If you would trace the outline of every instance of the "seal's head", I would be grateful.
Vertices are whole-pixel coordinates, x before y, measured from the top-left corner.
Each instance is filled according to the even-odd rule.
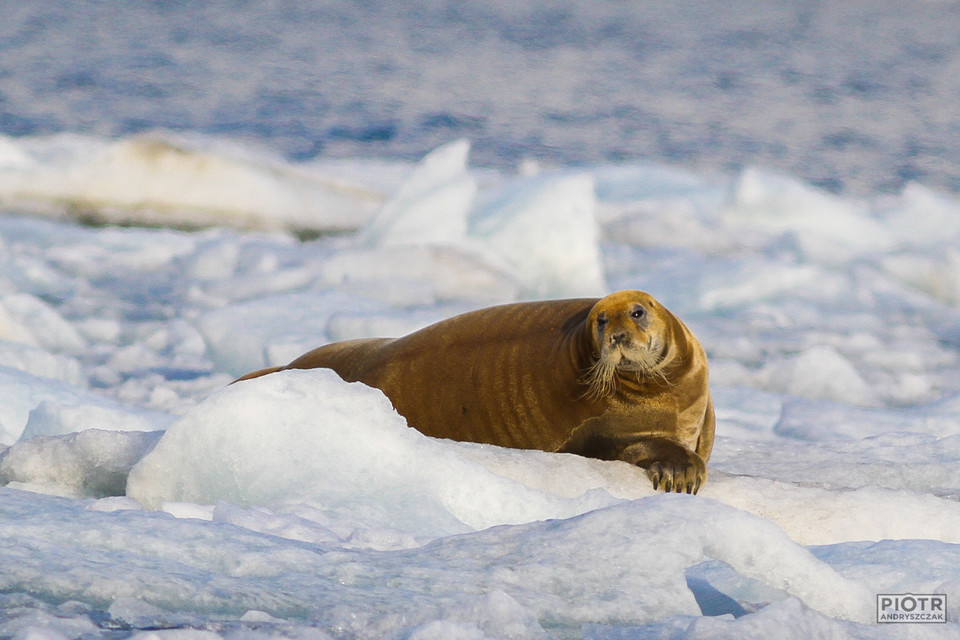
[[[642,291],[628,290],[614,293],[598,301],[589,312],[586,323],[586,328],[592,341],[594,360],[584,378],[590,397],[601,398],[610,394],[626,375],[640,381],[646,377],[657,377],[663,379],[663,370],[666,363],[671,334],[670,314],[650,295]]]

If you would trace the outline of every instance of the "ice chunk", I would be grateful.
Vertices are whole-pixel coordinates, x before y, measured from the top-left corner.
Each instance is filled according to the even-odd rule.
[[[0,134],[0,171],[8,171],[26,168],[33,163],[28,153],[22,149],[20,145],[12,138],[6,135]]]
[[[110,616],[110,625],[120,627],[131,627],[135,629],[150,629],[159,627],[160,631],[141,631],[132,636],[141,640],[219,640],[220,636],[210,631],[196,630],[187,627],[194,626],[202,626],[203,622],[199,617],[183,613],[172,613],[133,596],[122,596],[113,600],[106,613]]]
[[[361,248],[368,249],[391,246],[444,245],[479,255],[495,269],[507,273],[520,283],[529,297],[600,295],[604,292],[603,268],[599,253],[593,177],[588,174],[548,176],[519,180],[484,199],[485,203],[471,209],[477,189],[477,180],[467,172],[466,162],[469,145],[466,141],[457,141],[434,151],[424,159],[398,193],[363,230],[358,237]],[[469,282],[457,283],[457,289],[469,289]],[[374,265],[378,256],[374,253],[369,259]],[[436,269],[443,273],[443,264],[437,264]]]
[[[467,597],[464,602],[443,611],[441,619],[431,621],[420,625],[413,629],[408,637],[411,640],[483,640],[487,638],[520,638],[534,640],[538,639],[547,640],[551,637],[544,630],[533,611],[523,606],[506,592],[500,589],[495,589],[483,595]]]
[[[596,167],[592,172],[597,182],[596,191],[598,201],[597,216],[607,240],[617,243],[627,243],[647,247],[680,246],[693,248],[709,254],[724,253],[742,244],[741,238],[720,224],[719,212],[729,195],[729,180],[695,174],[681,169],[666,166],[625,164],[621,165]]]
[[[367,246],[381,246],[401,244],[458,244],[463,241],[467,227],[467,215],[477,190],[477,181],[467,171],[467,161],[470,145],[467,140],[459,140],[434,150],[424,158],[401,188],[398,194],[384,206],[359,234],[360,243]]]
[[[730,203],[724,210],[724,217],[728,223],[752,229],[777,232],[791,232],[805,238],[809,249],[818,251],[813,257],[834,261],[836,252],[846,255],[851,251],[872,251],[890,248],[894,243],[891,234],[883,225],[870,215],[865,203],[828,194],[787,176],[775,174],[752,167],[743,171],[734,187]],[[816,250],[819,244],[823,250]]]
[[[91,429],[62,437],[36,437],[16,444],[0,454],[0,484],[73,497],[90,497],[119,496],[125,493],[127,477],[131,468],[159,439],[161,432],[125,432]]]
[[[919,434],[929,434],[942,437],[960,434],[960,396],[953,396],[931,404],[916,407],[896,409],[863,408],[840,402],[816,401],[805,399],[788,399],[783,405],[783,411],[775,427],[776,433],[787,437],[818,442],[856,439],[879,434],[897,432]]]
[[[209,521],[213,519],[215,508],[209,505],[200,505],[189,502],[163,502],[160,507],[161,510],[174,516],[181,519],[194,519],[198,520]]]
[[[960,305],[960,252],[953,243],[947,246],[929,247],[922,253],[904,253],[882,257],[880,262],[885,270],[900,281],[948,304]]]
[[[25,293],[3,296],[0,300],[0,338],[10,339],[56,352],[65,351],[75,352],[83,350],[86,346],[86,342],[77,330],[53,308],[34,296]]]
[[[63,403],[53,400],[43,400],[31,411],[20,438],[24,440],[38,436],[62,435],[92,429],[119,431],[152,431],[165,429],[174,420],[173,416],[160,412],[124,406],[109,399],[105,398],[83,404]]]
[[[595,216],[594,180],[589,174],[551,175],[516,181],[508,185],[470,216],[468,234],[471,244],[516,277],[531,297],[559,297],[600,296],[606,294],[603,265],[598,244],[599,232]]]
[[[245,509],[229,503],[221,502],[213,509],[209,519],[218,522],[231,523],[246,529],[294,540],[300,540],[320,545],[335,543],[343,543],[345,536],[334,530],[336,525],[331,518],[316,510],[300,509],[298,513],[274,512],[264,507],[258,506]],[[349,545],[364,548],[390,549],[411,548],[421,545],[411,536],[397,536],[390,539],[368,540],[359,545]],[[171,514],[170,503],[165,503],[164,509]],[[370,530],[361,530],[370,534],[371,539],[377,532]],[[358,533],[354,528],[350,533]]]
[[[785,598],[765,607],[755,614],[734,619],[730,616],[704,617],[682,617],[633,628],[614,628],[598,625],[586,625],[582,640],[619,640],[629,638],[690,638],[716,640],[767,640],[780,637],[801,638],[879,638],[887,636],[866,634],[874,629],[865,625],[861,627],[832,619],[815,610],[808,609],[798,598]],[[851,629],[863,630],[863,635],[851,636]]]
[[[442,306],[437,305],[424,308],[416,308],[409,310],[400,310],[392,309],[376,313],[350,312],[337,313],[332,316],[328,324],[327,333],[331,340],[336,341],[370,337],[400,337],[440,321],[471,310],[476,307],[459,304]]]
[[[96,634],[100,630],[87,615],[71,615],[59,612],[49,612],[40,606],[36,606],[31,612],[12,617],[4,616],[0,623],[0,637],[9,638],[15,640],[66,640]]]
[[[142,510],[142,506],[135,500],[126,496],[109,496],[95,500],[89,504],[87,508],[94,511],[111,512],[129,510]]]
[[[377,307],[370,301],[343,293],[328,292],[320,294],[286,294],[260,298],[207,313],[196,319],[196,326],[208,343],[210,355],[219,369],[237,376],[267,366],[285,364],[305,352],[327,342],[326,329],[328,321],[335,312],[371,310]]]
[[[890,197],[880,203],[880,214],[899,242],[916,247],[939,244],[947,240],[960,237],[960,202],[946,193],[939,193],[928,187],[915,182],[908,182],[899,197]]]
[[[813,398],[843,401],[863,406],[875,406],[880,402],[873,388],[863,378],[851,362],[830,346],[815,346],[800,353],[771,363],[760,373],[759,378],[766,380],[765,387],[771,390]]]
[[[728,263],[713,271],[700,275],[703,289],[699,302],[701,308],[720,312],[752,305],[774,302],[785,296],[804,298],[815,296],[819,299],[832,298],[845,290],[846,278],[813,265],[805,264],[796,265],[750,259],[736,263]]]
[[[877,593],[907,593],[946,594],[949,602],[960,595],[960,545],[928,540],[884,540],[877,542],[854,542],[820,547],[811,549],[816,556],[847,576],[870,585]],[[953,607],[948,605],[947,620],[954,623],[960,621],[960,614]]]
[[[10,313],[5,308],[0,298],[0,338],[6,342],[14,342],[34,347],[39,347],[37,342],[32,333],[25,324],[19,321]]]
[[[826,474],[824,486],[818,486],[815,474],[812,481],[792,483],[749,476],[731,477],[715,472],[701,491],[702,496],[715,498],[726,504],[773,521],[794,540],[804,545],[827,544],[857,540],[906,539],[929,539],[960,543],[960,507],[955,500],[924,494],[873,487],[868,485],[853,489],[831,487],[829,480],[837,474]]]
[[[201,282],[223,280],[233,275],[237,269],[240,253],[239,243],[227,241],[221,238],[212,238],[198,247],[196,252],[190,257],[186,275],[193,280]]]
[[[244,506],[257,505],[280,509],[306,505],[336,513],[346,513],[365,526],[393,528],[421,535],[446,535],[500,524],[571,515],[619,501],[605,491],[591,491],[572,499],[533,489],[508,479],[464,458],[449,446],[409,428],[381,392],[358,383],[347,384],[328,369],[286,371],[239,383],[211,396],[170,427],[155,449],[132,470],[127,494],[154,508],[169,500],[212,504],[225,501]]]
[[[767,440],[773,438],[773,429],[782,415],[784,400],[782,395],[745,387],[727,387],[712,383],[711,389],[718,422],[722,428],[717,438],[744,440],[747,447],[755,440]],[[711,365],[711,380],[715,379],[713,364]]]
[[[920,434],[891,433],[857,440],[802,442],[779,439],[767,442],[744,442],[726,437],[719,438],[710,462],[711,469],[733,475],[774,479],[810,487],[821,486],[840,491],[870,487],[905,491],[898,499],[909,500],[909,491],[919,496],[927,493],[947,499],[955,496],[960,482],[960,470],[954,462],[960,454],[960,435],[943,438]],[[945,513],[953,512],[954,507],[948,504],[941,506]],[[933,518],[925,517],[914,523],[920,528],[922,522]],[[890,528],[885,537],[894,537]],[[933,536],[935,531],[930,529],[926,535]],[[867,431],[870,425],[866,423],[862,430]]]
[[[477,253],[459,247],[428,245],[413,245],[344,250],[321,262],[320,273],[324,284],[355,291],[362,291],[400,306],[432,305],[437,302],[458,301],[509,302],[519,298],[521,288],[516,279],[491,264]],[[417,290],[425,290],[425,294],[417,296]]]
[[[627,163],[613,165],[600,165],[591,170],[596,179],[596,196],[600,201],[626,203],[635,206],[642,204],[644,209],[649,210],[675,204],[691,204],[696,208],[702,210],[717,209],[728,196],[729,180],[693,172],[681,168],[664,165]]]
[[[85,381],[85,377],[81,372],[80,364],[75,358],[58,354],[52,354],[42,349],[25,344],[20,340],[10,341],[0,339],[0,365],[20,370],[35,376],[57,379],[72,385],[82,385]],[[25,336],[28,340],[32,342],[32,338]]]
[[[20,148],[20,159],[6,164],[0,194],[0,200],[39,205],[44,208],[58,210],[63,202],[100,220],[116,223],[130,222],[189,226],[226,224],[265,229],[341,230],[358,228],[383,202],[383,196],[366,188],[322,175],[319,170],[296,166],[268,156],[205,139],[154,133],[111,141],[73,135],[34,138]],[[22,155],[27,154],[31,161],[23,162]]]
[[[21,437],[28,424],[32,422],[29,435],[58,434],[74,430],[100,427],[121,430],[159,429],[166,426],[168,419],[165,414],[136,409],[54,379],[37,377],[18,370],[0,366],[0,444],[11,444]],[[32,414],[45,401],[49,402],[38,413]]]

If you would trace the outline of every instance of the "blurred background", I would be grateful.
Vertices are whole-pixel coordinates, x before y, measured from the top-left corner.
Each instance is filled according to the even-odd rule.
[[[409,1],[153,1],[24,0],[0,3],[0,134],[18,137],[68,132],[113,138],[153,130],[186,131],[261,143],[292,160],[332,157],[418,158],[440,144],[463,136],[473,141],[472,164],[508,169],[531,159],[553,166],[649,159],[698,170],[734,172],[749,164],[785,172],[832,192],[860,195],[899,191],[909,180],[955,193],[960,187],[960,3],[948,0],[854,0],[843,2],[792,0],[702,2],[691,0],[653,2],[573,0]]]

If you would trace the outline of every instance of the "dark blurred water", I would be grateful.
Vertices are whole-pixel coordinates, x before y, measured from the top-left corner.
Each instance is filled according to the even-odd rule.
[[[444,0],[292,2],[20,0],[0,2],[0,132],[18,137],[68,131],[113,137],[158,128],[193,131],[264,143],[297,160],[321,155],[413,158],[452,138],[467,137],[474,141],[473,163],[507,168],[528,157],[562,165],[641,159],[666,162],[699,170],[731,171],[748,164],[786,171],[835,191],[866,193],[895,190],[911,179],[949,191],[960,191],[960,2],[933,0],[708,2],[677,0],[660,2],[491,0],[484,2]]]

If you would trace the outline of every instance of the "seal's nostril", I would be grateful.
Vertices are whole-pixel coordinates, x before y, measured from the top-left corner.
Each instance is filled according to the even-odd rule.
[[[613,344],[619,344],[625,342],[627,337],[625,332],[618,332],[610,335],[610,342]]]

